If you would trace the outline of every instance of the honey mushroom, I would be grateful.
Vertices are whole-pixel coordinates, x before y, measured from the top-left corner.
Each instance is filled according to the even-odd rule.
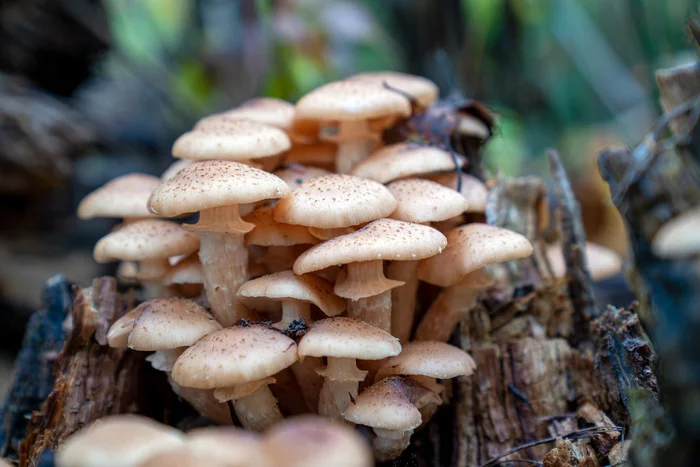
[[[468,219],[475,220],[482,223],[488,195],[488,189],[482,181],[471,175],[463,173],[459,175],[455,173],[439,173],[441,174],[428,175],[427,178],[456,191],[461,180],[461,186],[459,192],[467,201],[469,205],[464,214],[459,215],[441,222],[434,222],[433,226],[444,233],[466,223]]]
[[[427,107],[438,99],[439,95],[439,89],[435,83],[425,78],[404,73],[392,71],[361,72],[346,79],[349,81],[362,81],[374,83],[383,86],[385,85],[397,91],[413,98],[421,107]]]
[[[244,241],[244,234],[252,230],[254,226],[242,220],[237,205],[282,197],[290,191],[283,181],[271,174],[234,161],[197,161],[184,168],[172,178],[162,183],[152,194],[149,200],[149,209],[167,217],[171,217],[190,212],[200,212],[197,224],[184,226],[197,234],[201,242],[199,257],[202,264],[205,291],[213,314],[222,325],[229,326],[241,318],[250,318],[248,312],[238,299],[235,292],[248,277],[248,253]]]
[[[670,259],[677,259],[696,255],[700,249],[700,242],[698,232],[700,229],[700,206],[696,206],[671,219],[659,228],[653,238],[651,247],[653,254],[661,258]]]
[[[161,279],[162,284],[170,287],[173,292],[173,295],[193,299],[200,302],[205,302],[204,307],[206,304],[206,296],[203,292],[203,275],[201,261],[200,263],[198,255],[194,253],[182,259],[169,269],[167,273]]]
[[[264,124],[286,130],[291,129],[294,119],[294,105],[286,101],[280,99],[269,97],[260,97],[248,100],[235,108],[205,117],[199,120],[195,125],[194,129],[199,129],[205,127],[213,121],[222,120],[247,120]]]
[[[77,216],[81,219],[106,218],[121,218],[126,223],[153,217],[152,213],[148,211],[147,202],[151,192],[160,184],[160,179],[154,176],[137,173],[132,173],[115,178],[96,190],[87,195],[80,203],[77,210]]]
[[[267,467],[260,437],[257,433],[248,432],[232,426],[223,426],[221,427],[208,427],[196,428],[187,432],[185,440],[185,448],[191,453],[201,457],[205,457],[213,462],[218,462],[227,467],[251,467],[256,466]]]
[[[590,242],[586,242],[584,252],[587,267],[593,281],[600,281],[610,277],[620,272],[622,268],[622,258],[615,252],[603,246]],[[566,277],[566,266],[561,244],[548,246],[546,250],[546,255],[551,267],[554,277],[561,278]]]

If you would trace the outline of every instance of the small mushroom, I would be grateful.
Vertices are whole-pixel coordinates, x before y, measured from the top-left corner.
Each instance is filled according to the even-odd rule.
[[[185,441],[187,450],[196,455],[210,459],[227,467],[250,467],[258,465],[265,466],[264,459],[265,455],[262,448],[260,436],[231,426],[213,427],[196,428],[188,432]]]
[[[198,453],[194,453],[185,447],[181,447],[173,450],[154,454],[138,465],[138,467],[228,467],[228,464],[224,463],[212,458],[205,454]]]
[[[170,287],[174,290],[175,295],[194,299],[200,298],[202,295],[203,275],[201,263],[197,254],[191,254],[180,261],[169,269],[169,270],[161,279],[162,284]],[[206,301],[206,295],[204,295],[204,301]]]
[[[81,219],[90,219],[99,217],[114,218],[122,218],[126,222],[153,217],[152,213],[148,211],[147,202],[151,192],[160,184],[160,178],[144,174],[134,173],[115,178],[103,186],[87,195],[80,203],[77,210],[77,216]]]
[[[584,254],[589,272],[593,281],[601,281],[618,273],[621,271],[623,262],[621,257],[615,252],[603,246],[586,241]],[[547,246],[546,254],[554,276],[560,278],[566,276],[566,267],[561,244]]]
[[[280,99],[269,97],[252,98],[235,108],[206,117],[195,124],[195,129],[197,129],[219,119],[238,120],[248,120],[268,125],[287,130],[291,128],[294,118],[294,105],[290,103]]]
[[[318,412],[334,420],[342,421],[345,410],[358,393],[359,383],[365,379],[367,372],[359,370],[356,365],[356,360],[378,360],[399,354],[401,347],[397,339],[386,332],[367,323],[349,318],[340,317],[326,319],[316,322],[299,343],[299,358],[312,357],[327,357],[327,366],[317,372],[325,378],[321,391]]]
[[[460,175],[454,173],[445,173],[428,176],[429,179],[457,191],[459,178],[461,178],[461,188],[460,192],[468,202],[468,207],[465,212],[472,213],[482,213],[485,211],[488,194],[488,189],[485,184],[475,177],[471,175],[463,173]]]
[[[394,71],[378,71],[376,72],[368,72],[357,74],[346,79],[350,81],[357,80],[371,82],[380,85],[386,85],[415,99],[421,106],[427,107],[439,98],[439,89],[436,84],[429,80],[422,77]]]
[[[682,213],[673,218],[659,228],[652,240],[652,251],[657,257],[668,259],[674,259],[697,256],[700,251],[700,236],[698,233],[700,230],[700,205]]]

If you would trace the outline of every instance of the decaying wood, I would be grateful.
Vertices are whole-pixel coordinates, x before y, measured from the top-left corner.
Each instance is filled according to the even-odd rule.
[[[560,438],[556,441],[556,445],[544,458],[542,463],[543,467],[599,467],[600,465],[595,452],[591,446],[584,441],[573,441],[565,440]]]
[[[56,379],[53,390],[40,410],[33,413],[27,429],[27,436],[20,446],[20,466],[33,466],[45,450],[53,450],[67,437],[90,422],[109,414],[133,412],[136,408],[139,369],[143,358],[135,352],[111,348],[106,345],[106,334],[112,323],[132,307],[117,292],[115,279],[108,277],[95,279],[91,287],[83,289],[76,287],[74,291],[75,295],[69,320],[70,328],[64,347],[55,364]]]

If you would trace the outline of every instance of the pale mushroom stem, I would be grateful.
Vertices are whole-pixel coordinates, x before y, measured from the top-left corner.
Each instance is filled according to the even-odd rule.
[[[473,307],[477,297],[481,289],[468,287],[458,284],[453,286],[443,289],[428,310],[418,326],[414,339],[417,341],[434,341],[447,342],[450,336],[459,322]]]
[[[183,399],[187,402],[198,412],[218,424],[227,425],[234,423],[226,403],[219,402],[214,396],[212,390],[183,387],[174,382],[168,374],[168,381],[175,394]]]
[[[172,371],[173,366],[178,357],[188,348],[186,347],[176,347],[178,348],[163,350],[159,350],[148,356],[145,360],[149,361],[154,369],[168,373]]]
[[[391,289],[403,283],[389,279],[384,276],[382,260],[362,262],[351,263],[347,264],[347,278],[340,284],[336,284],[336,293],[341,296],[350,298],[347,303],[348,316],[367,322],[391,333]],[[374,287],[381,292],[370,296],[366,296],[368,286]],[[361,295],[364,291],[365,297],[353,300],[354,296]]]
[[[343,415],[345,411],[357,396],[359,389],[359,382],[365,379],[367,372],[358,369],[356,365],[356,360],[352,358],[342,358],[328,357],[328,363],[326,368],[316,371],[324,377],[324,381],[319,398],[319,403],[318,410],[319,414],[340,422],[347,423]]]
[[[308,303],[296,300],[284,300],[282,303],[282,315],[281,320],[273,325],[276,329],[282,330],[288,327],[292,321],[297,320],[303,317],[306,321],[307,325],[311,323],[311,317],[310,304]]]
[[[323,362],[321,358],[315,357],[307,357],[294,363],[290,368],[300,388],[306,409],[310,412],[314,413],[318,410],[319,404],[320,393],[323,386],[323,378],[319,375],[317,370],[323,366]]]
[[[170,266],[167,258],[159,259],[147,259],[139,262],[139,269],[138,276],[141,282],[144,294],[146,300],[157,298],[170,296],[168,288],[160,283],[160,279],[168,270]]]
[[[353,167],[365,159],[370,155],[377,136],[372,133],[366,120],[341,122],[338,128],[339,132],[337,137],[333,139],[337,141],[336,164],[336,173],[346,174],[350,173]]]
[[[410,440],[414,430],[409,430],[405,431],[374,428],[373,430],[376,435],[374,442],[375,456],[378,461],[386,461],[391,460],[399,456],[410,444]]]
[[[268,384],[263,384],[257,390],[250,394],[237,399],[233,403],[237,415],[242,425],[246,430],[256,432],[263,432],[269,427],[282,421],[283,417],[278,407],[277,402],[270,389]]]
[[[394,336],[397,337],[402,345],[408,342],[412,330],[415,311],[418,285],[417,270],[418,263],[415,261],[394,261],[388,267],[387,275],[391,279],[397,280],[405,282],[405,284],[396,288],[391,291],[392,304],[391,305],[391,331]]]
[[[392,298],[391,289],[377,295],[357,300],[347,300],[347,307],[348,316],[364,321],[388,332],[391,332],[391,316]]]

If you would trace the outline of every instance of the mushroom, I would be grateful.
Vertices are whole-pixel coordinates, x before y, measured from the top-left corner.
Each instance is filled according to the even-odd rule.
[[[199,255],[203,270],[205,290],[214,316],[225,326],[231,325],[240,318],[250,316],[236,297],[236,291],[248,276],[248,252],[244,243],[244,234],[253,229],[253,225],[243,221],[239,216],[238,204],[249,203],[283,196],[289,192],[287,185],[272,174],[233,161],[197,161],[183,169],[171,179],[162,183],[152,194],[149,200],[149,209],[164,216],[170,217],[189,212],[200,212],[197,224],[185,226],[196,232],[201,241]]]
[[[297,103],[295,109],[297,119],[337,125],[332,131],[322,131],[320,137],[325,140],[337,143],[336,168],[337,173],[349,173],[352,167],[367,157],[380,138],[381,127],[371,124],[382,122],[386,125],[390,124],[393,117],[408,117],[411,112],[410,103],[404,96],[385,88],[377,83],[358,80],[347,80],[329,83],[312,91],[301,98]]]
[[[175,295],[182,296],[186,298],[198,298],[202,296],[203,275],[201,263],[197,254],[191,254],[170,268],[168,272],[161,279],[162,284],[170,287],[174,290]]]
[[[309,249],[296,260],[293,269],[296,274],[303,274],[324,269],[331,265],[347,264],[347,273],[345,277],[337,281],[334,288],[336,295],[347,299],[348,315],[365,321],[389,332],[391,328],[391,289],[404,284],[399,281],[388,279],[384,276],[383,260],[406,261],[415,261],[439,254],[447,243],[444,235],[431,227],[390,219],[381,219],[370,223],[356,232],[334,238]]]
[[[369,467],[374,465],[372,454],[366,442],[353,430],[342,424],[336,423],[321,417],[309,415],[301,415],[286,420],[268,431],[262,444],[263,451],[273,460],[273,465],[283,465],[287,467]]]
[[[185,230],[177,224],[168,221],[156,219],[147,219],[130,223],[100,239],[94,247],[93,256],[98,263],[104,263],[117,260],[138,261],[139,265],[138,279],[142,282],[147,298],[162,296],[165,292],[160,283],[161,278],[170,268],[168,257],[190,254],[198,250],[200,242],[197,236]]]
[[[59,448],[56,454],[56,466],[61,467],[135,467],[156,453],[169,451],[184,446],[184,435],[174,428],[158,423],[147,417],[135,415],[114,415],[100,419],[72,434]]]
[[[459,215],[468,209],[468,201],[459,193],[432,181],[421,179],[405,179],[392,182],[386,186],[398,201],[397,208],[390,217],[403,221],[426,224],[442,221]],[[408,342],[412,328],[415,310],[418,285],[417,271],[418,261],[395,261],[390,263],[387,269],[388,278],[404,282],[404,284],[392,290],[392,308],[391,331],[403,344]]]
[[[174,298],[159,298],[144,302],[114,322],[107,335],[108,344],[112,347],[121,348],[127,347],[132,350],[154,352],[148,359],[156,369],[167,372],[171,371],[173,363],[186,348],[192,345],[204,336],[221,329],[221,325],[208,313],[200,306],[190,300]]]
[[[262,97],[248,100],[237,107],[230,110],[226,111],[203,118],[196,123],[194,128],[198,129],[220,119],[237,120],[248,120],[268,125],[287,130],[291,128],[294,118],[294,105],[286,101],[280,99],[269,97]]]
[[[452,154],[437,147],[421,145],[416,143],[400,143],[383,147],[352,168],[351,175],[369,179],[382,183],[386,183],[398,179],[430,174],[437,172],[450,171],[455,169],[455,161]],[[461,168],[465,162],[462,156],[456,154],[456,159]]]
[[[345,410],[358,393],[359,383],[365,379],[367,372],[359,370],[356,365],[356,359],[369,360],[378,360],[399,354],[401,346],[398,340],[386,332],[365,322],[343,317],[326,319],[316,322],[300,341],[298,350],[300,358],[310,357],[327,357],[327,366],[317,371],[325,379],[321,391],[318,409],[318,413],[334,420],[342,421]]]
[[[385,85],[416,100],[419,105],[423,107],[427,107],[439,98],[439,89],[435,83],[425,78],[404,73],[392,71],[379,71],[377,72],[368,72],[357,74],[346,79],[350,81],[357,80],[375,83],[381,85]]]
[[[264,456],[259,435],[230,426],[222,427],[210,427],[196,428],[188,432],[185,441],[187,450],[195,455],[204,456],[227,467],[251,467],[255,465],[265,465],[263,460]]]
[[[394,459],[404,451],[410,443],[410,438],[415,428],[419,427],[423,421],[418,407],[431,403],[440,404],[440,399],[437,395],[411,380],[397,377],[390,377],[376,383],[363,391],[345,411],[345,419],[353,423],[371,427],[376,435],[374,442],[375,456],[378,460],[383,461]]]
[[[181,447],[170,451],[156,453],[148,458],[143,462],[138,465],[138,467],[229,467],[225,462],[221,462],[217,459],[213,459],[205,453],[194,453],[185,447]]]
[[[700,250],[700,235],[697,234],[700,229],[700,205],[682,213],[673,218],[660,227],[653,238],[651,247],[653,254],[661,258],[668,259],[675,259],[696,256]]]
[[[174,162],[165,170],[161,176],[161,182],[166,181],[172,178],[183,169],[191,164],[194,161],[190,160],[181,159]]]
[[[233,414],[228,405],[217,400],[214,396],[214,391],[210,389],[203,389],[184,387],[174,382],[171,375],[167,374],[167,379],[171,388],[176,395],[184,400],[196,410],[200,414],[206,417],[215,423],[222,425],[231,425],[233,422]]]
[[[80,203],[77,210],[77,216],[81,219],[90,219],[99,217],[116,218],[122,218],[125,223],[152,217],[152,213],[148,211],[147,202],[151,192],[160,184],[160,179],[154,176],[138,173],[134,173],[115,178],[103,186],[87,195]]]
[[[171,376],[176,383],[182,386],[204,389],[214,389],[214,396],[221,402],[232,403],[236,413],[244,428],[250,431],[262,431],[283,419],[269,385],[274,383],[273,375],[288,367],[297,360],[297,347],[294,341],[276,330],[260,325],[239,325],[217,331],[203,338],[183,352],[175,363]]]
[[[590,242],[586,242],[584,252],[587,266],[593,281],[601,281],[618,273],[621,271],[623,262],[621,257],[615,252],[603,246]],[[547,246],[546,254],[554,276],[559,278],[566,277],[566,266],[561,244]]]
[[[284,164],[300,164],[308,167],[312,167],[322,169],[331,172],[335,170],[335,160],[337,149],[336,144],[325,142],[318,142],[309,144],[294,144],[291,149],[284,154],[283,161]]]
[[[488,194],[488,189],[484,183],[477,178],[471,175],[463,173],[459,175],[455,173],[443,173],[429,176],[429,179],[454,190],[457,190],[459,181],[461,178],[461,188],[459,192],[464,196],[468,203],[468,207],[465,212],[472,213],[482,213],[485,211]]]
[[[489,277],[481,271],[484,266],[527,257],[531,255],[533,248],[527,238],[518,233],[486,224],[473,223],[456,228],[446,234],[448,245],[441,256],[422,261],[418,268],[419,279],[432,284],[444,287],[419,324],[416,331],[415,340],[426,341],[447,341],[460,319],[471,310],[480,290],[492,283]]]

